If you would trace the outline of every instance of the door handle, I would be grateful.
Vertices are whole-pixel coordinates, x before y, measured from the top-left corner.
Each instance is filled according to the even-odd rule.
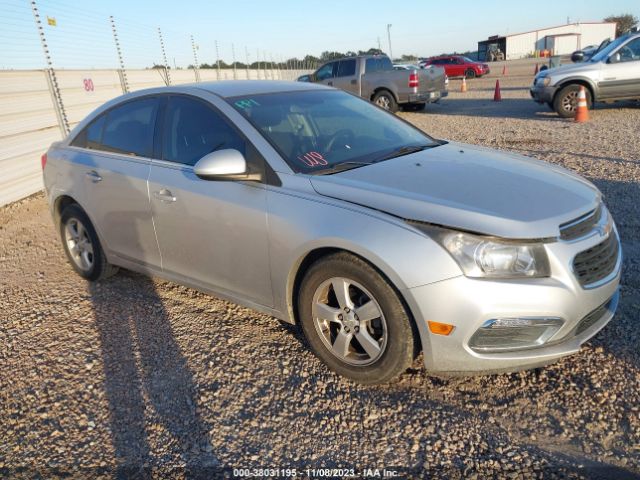
[[[165,189],[160,189],[162,190],[153,192],[154,197],[159,200],[163,202],[168,203],[175,202],[177,199],[169,190]]]
[[[331,82],[330,80],[328,83],[329,86],[332,86],[333,84],[332,80]]]
[[[93,183],[97,183],[101,181],[102,181],[102,177],[94,170],[87,172],[86,175]]]

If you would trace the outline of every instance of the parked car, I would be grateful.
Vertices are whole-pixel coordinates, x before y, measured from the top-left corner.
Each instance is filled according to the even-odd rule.
[[[580,50],[573,52],[571,56],[571,60],[575,63],[577,63],[589,60],[592,57],[598,52],[607,46],[611,41],[609,38],[604,40],[598,45],[591,45],[584,48]]]
[[[502,371],[538,367],[575,352],[610,321],[616,309],[622,257],[616,227],[595,185],[563,168],[515,154],[437,140],[399,118],[351,94],[319,84],[270,81],[230,81],[139,90],[108,102],[79,123],[65,140],[54,143],[42,158],[46,197],[70,265],[85,279],[96,282],[116,273],[119,267],[163,277],[300,325],[313,351],[335,372],[362,383],[387,382],[403,372],[422,350],[427,371],[438,373]]]
[[[546,103],[562,117],[568,118],[575,116],[578,94],[581,86],[585,88],[589,108],[596,102],[609,102],[624,100],[640,99],[640,33],[634,32],[620,37],[610,43],[587,61],[543,70],[535,78],[529,93],[537,103]]]
[[[433,103],[448,95],[444,70],[439,68],[427,71],[419,70],[395,70],[391,61],[386,55],[366,55],[362,56],[344,58],[328,62],[319,67],[310,77],[311,81],[339,88],[355,94],[372,102],[384,109],[394,112],[400,107],[410,111],[418,111],[424,109],[427,103]]]
[[[446,73],[450,77],[463,77],[470,78],[481,77],[490,73],[490,69],[488,64],[477,62],[463,56],[440,56],[421,61],[419,67],[424,68],[429,65],[433,65],[443,67]]]
[[[393,69],[396,70],[415,70],[419,68],[419,67],[415,65],[399,64],[393,64]]]

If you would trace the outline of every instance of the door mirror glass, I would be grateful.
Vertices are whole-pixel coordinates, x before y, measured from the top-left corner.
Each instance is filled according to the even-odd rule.
[[[243,155],[238,151],[234,149],[225,149],[210,153],[201,158],[194,166],[194,173],[199,177],[206,180],[257,180],[247,172],[247,163]]]
[[[615,53],[609,57],[608,63],[618,63],[621,61],[621,57],[620,53]]]
[[[571,57],[572,62],[577,63],[583,62],[584,60],[584,52],[580,51],[577,51],[573,53]]]

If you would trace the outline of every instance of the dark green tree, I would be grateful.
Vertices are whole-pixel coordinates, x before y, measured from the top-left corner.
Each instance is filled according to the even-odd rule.
[[[606,22],[616,22],[616,37],[619,37],[631,31],[633,27],[637,26],[639,22],[638,18],[631,14],[622,14],[616,15],[609,16],[603,20]]]

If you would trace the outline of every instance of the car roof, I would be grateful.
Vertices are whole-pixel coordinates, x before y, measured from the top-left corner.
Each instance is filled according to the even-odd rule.
[[[233,80],[229,81],[215,81],[194,83],[185,85],[178,85],[182,88],[195,88],[213,93],[224,98],[249,95],[284,92],[312,90],[332,90],[328,86],[306,82],[271,80]]]

